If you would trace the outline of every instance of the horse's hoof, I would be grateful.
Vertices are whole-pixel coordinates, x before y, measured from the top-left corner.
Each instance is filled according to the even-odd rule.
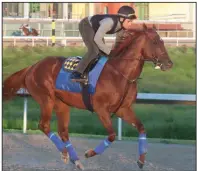
[[[61,158],[65,164],[68,164],[69,160],[69,158],[70,158],[68,153],[61,153]]]
[[[144,163],[139,160],[137,162],[139,168],[142,169],[144,165]]]
[[[87,150],[85,153],[85,157],[87,158],[95,156],[96,154],[93,149],[89,149],[91,150]]]
[[[75,161],[74,163],[78,169],[83,170],[84,170],[84,166],[82,164],[79,160]]]

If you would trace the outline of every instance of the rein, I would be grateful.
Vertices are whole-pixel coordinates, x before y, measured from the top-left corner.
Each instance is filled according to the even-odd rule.
[[[135,83],[137,80],[138,79],[142,79],[140,78],[131,79],[127,78],[124,74],[121,74],[123,73],[119,71],[112,65],[111,65],[122,77],[126,79],[129,84]],[[132,60],[147,61],[152,62],[152,60],[148,60],[143,58],[143,56],[139,56],[141,57],[133,58],[123,58],[120,60]],[[158,59],[156,58],[154,58],[154,63],[157,63]]]

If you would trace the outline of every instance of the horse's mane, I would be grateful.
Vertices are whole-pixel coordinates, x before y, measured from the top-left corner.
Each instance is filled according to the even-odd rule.
[[[133,38],[136,33],[134,32],[124,30],[122,31],[121,32],[117,34],[116,38],[116,42],[115,43],[114,48],[118,48],[120,46],[125,46],[127,43],[127,46],[129,42],[133,41]]]
[[[132,44],[133,44],[136,39],[139,35],[146,33],[144,32],[149,32],[154,30],[156,29],[154,25],[153,24],[153,28],[148,28],[146,24],[144,23],[143,22],[143,27],[142,29],[130,30],[123,30],[118,33],[117,33],[116,37],[116,41],[114,46],[112,50],[114,56],[115,56],[119,55],[118,56],[122,55],[127,48]]]
[[[116,41],[112,50],[113,56],[121,56],[129,46],[133,43],[140,33],[138,32],[128,31],[124,30],[122,31],[116,35]]]

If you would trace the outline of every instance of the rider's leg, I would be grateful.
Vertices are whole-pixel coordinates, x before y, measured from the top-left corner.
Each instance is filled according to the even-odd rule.
[[[72,78],[80,78],[81,76],[81,74],[83,74],[85,70],[92,60],[93,60],[98,57],[99,52],[99,48],[98,47],[94,41],[95,32],[94,31],[89,22],[87,17],[86,16],[79,24],[79,30],[83,40],[87,48],[87,52],[82,59],[76,68],[72,76]]]

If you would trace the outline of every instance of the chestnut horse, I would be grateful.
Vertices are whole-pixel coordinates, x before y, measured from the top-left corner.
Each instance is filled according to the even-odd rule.
[[[154,28],[147,28],[145,24],[143,26],[143,31],[128,32],[128,36],[113,49],[114,57],[109,59],[105,65],[98,80],[95,93],[91,97],[94,111],[98,116],[103,125],[106,129],[108,133],[108,137],[99,144],[95,149],[91,149],[85,152],[85,156],[88,158],[104,152],[115,139],[116,134],[112,126],[111,114],[114,113],[117,117],[121,118],[126,122],[136,128],[139,133],[139,158],[137,163],[140,168],[142,168],[145,162],[145,156],[147,152],[147,147],[146,132],[144,127],[140,120],[136,116],[132,106],[136,99],[137,93],[137,82],[136,82],[142,71],[145,61],[149,61],[152,62],[163,71],[165,71],[172,68],[173,64],[169,57],[164,45],[164,43]],[[59,151],[60,151],[65,162],[70,158],[70,161],[75,164],[78,168],[83,169],[83,167],[72,144],[69,139],[68,129],[69,123],[69,110],[71,106],[81,109],[86,109],[86,108],[83,102],[81,93],[76,93],[55,89],[55,81],[65,59],[64,57],[51,56],[44,59],[33,65],[19,71],[15,73],[6,79],[3,84],[3,100],[8,100],[15,96],[18,88],[26,88],[31,95],[40,106],[41,112],[41,117],[39,123],[39,128],[56,146]],[[53,108],[54,109],[57,117],[58,125],[58,133],[61,139],[50,130],[50,122]]]
[[[19,29],[21,29],[24,36],[38,36],[39,34],[37,30],[33,28],[32,27],[30,32],[29,28],[28,27],[27,29],[28,25],[23,25],[25,24],[21,25]]]

